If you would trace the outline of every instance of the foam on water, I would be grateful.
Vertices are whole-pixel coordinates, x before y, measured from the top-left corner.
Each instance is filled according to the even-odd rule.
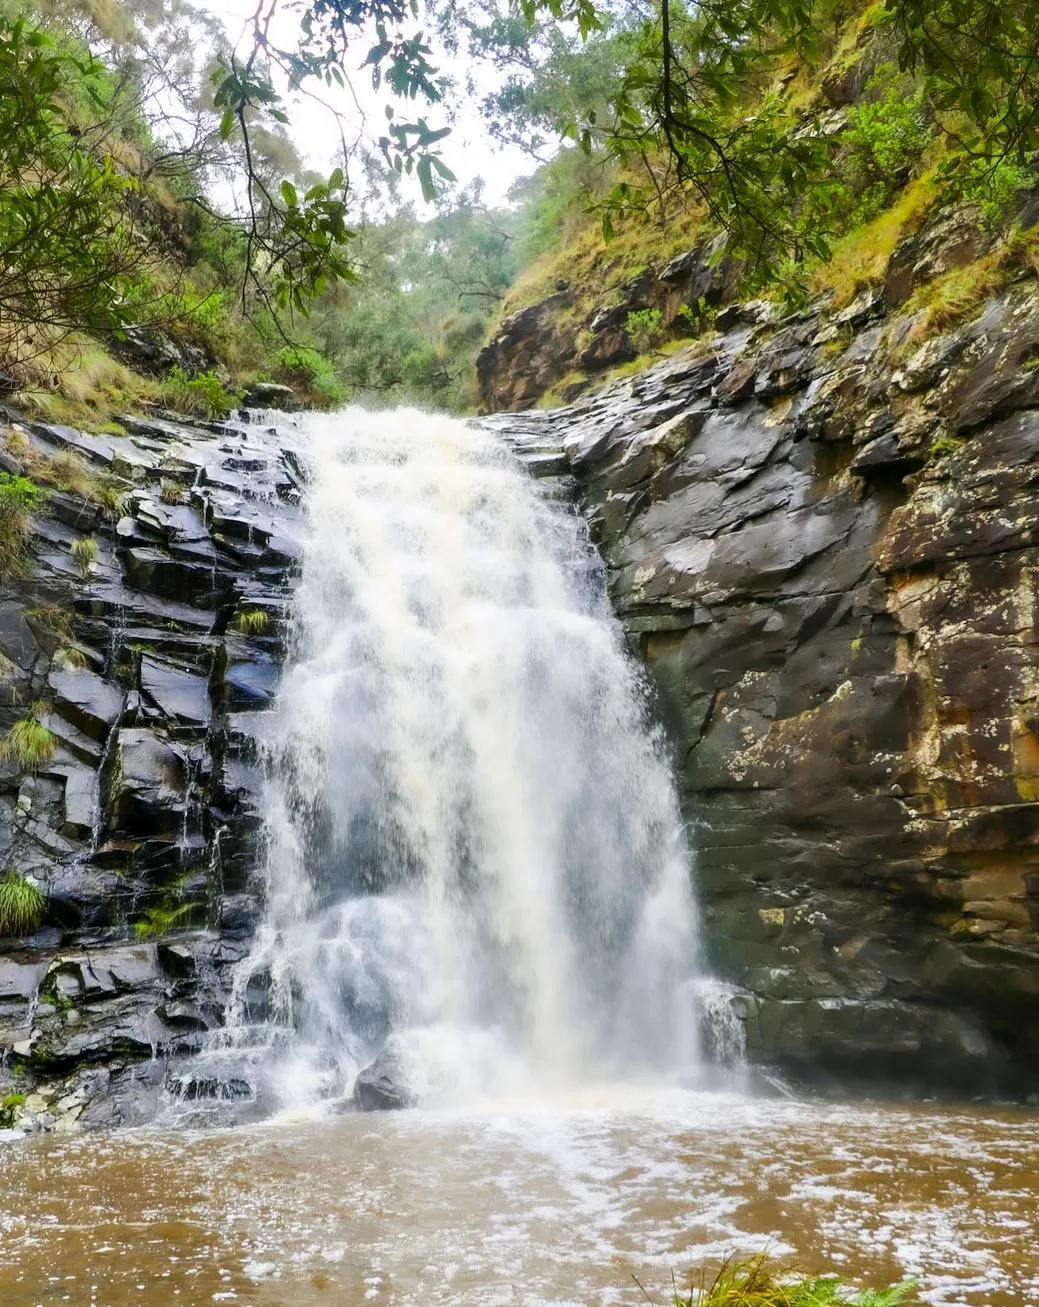
[[[248,996],[257,976],[268,978],[274,1022],[292,1035],[277,1044],[274,1090],[282,1104],[345,1092],[357,1070],[388,1044],[427,1101],[579,1082],[589,1077],[689,1068],[698,1062],[696,929],[686,848],[665,751],[648,720],[643,685],[607,603],[602,566],[576,513],[547,496],[496,436],[457,420],[407,412],[348,412],[306,419],[309,524],[290,655],[269,735],[273,740],[266,797],[267,918],[239,984],[232,1036],[251,1043]]]
[[[535,1098],[494,1099],[446,1110],[271,1120],[244,1129],[40,1138],[0,1149],[0,1276],[4,1307],[32,1307],[45,1300],[123,1307],[225,1301],[248,1307],[340,1305],[460,1307],[487,1302],[536,1307],[646,1302],[635,1277],[657,1302],[667,1301],[672,1271],[680,1285],[705,1262],[765,1248],[810,1272],[840,1269],[852,1283],[883,1284],[913,1273],[929,1307],[1039,1307],[1039,1255],[1032,1232],[1039,1193],[1039,1119],[1009,1108],[965,1111],[830,1105],[602,1084]]]

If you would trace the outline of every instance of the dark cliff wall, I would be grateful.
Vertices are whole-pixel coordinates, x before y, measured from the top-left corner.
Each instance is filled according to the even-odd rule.
[[[257,863],[257,747],[278,674],[287,595],[297,554],[300,489],[288,427],[277,437],[261,424],[202,424],[124,417],[125,436],[93,436],[67,428],[0,421],[0,466],[12,474],[28,470],[67,482],[34,517],[34,535],[23,577],[8,579],[0,592],[0,732],[31,713],[50,734],[50,748],[34,767],[14,752],[0,758],[0,867],[46,896],[45,915],[27,939],[0,926],[0,1100],[14,1092],[28,1097],[0,1115],[30,1129],[118,1123],[149,1116],[164,1086],[193,1098],[215,1090],[178,1068],[222,1019],[234,963],[244,955],[259,911],[250,877]]]
[[[711,958],[720,973],[747,991],[742,1004],[752,1057],[825,1082],[863,1079],[956,1092],[1028,1091],[1039,1061],[1039,373],[1028,362],[1039,353],[1039,299],[1032,279],[988,303],[974,323],[906,346],[911,321],[889,314],[882,295],[866,295],[834,321],[820,309],[770,324],[755,309],[711,342],[564,410],[488,419],[531,450],[563,450],[608,568],[616,610],[644,656],[674,742],[677,776],[692,835]]]

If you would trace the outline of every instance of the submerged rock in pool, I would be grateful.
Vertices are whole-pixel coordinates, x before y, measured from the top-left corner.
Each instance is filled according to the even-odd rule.
[[[414,1099],[407,1087],[402,1067],[395,1058],[383,1054],[358,1074],[354,1086],[354,1097],[357,1107],[363,1111],[399,1110],[413,1105]]]

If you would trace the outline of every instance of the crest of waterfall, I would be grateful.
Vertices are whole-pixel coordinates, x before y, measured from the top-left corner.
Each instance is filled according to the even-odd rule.
[[[643,682],[606,600],[604,571],[580,518],[533,479],[497,435],[460,421],[413,411],[347,411],[305,421],[310,467],[309,524],[288,660],[271,725],[266,798],[266,919],[239,980],[236,1021],[245,1027],[249,995],[263,977],[283,1102],[350,1090],[353,1075],[388,1045],[429,1098],[683,1067],[698,1058],[688,983],[697,970],[695,921],[686,848],[666,755],[648,717]]]

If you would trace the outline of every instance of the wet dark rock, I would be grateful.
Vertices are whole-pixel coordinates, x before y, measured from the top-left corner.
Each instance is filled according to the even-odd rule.
[[[178,722],[201,726],[212,720],[208,678],[145,654],[140,661],[140,687],[166,718]]]
[[[38,883],[47,896],[46,924],[28,941],[0,940],[0,1092],[12,1067],[32,1102],[19,1124],[30,1130],[112,1126],[150,1120],[166,1098],[166,1068],[187,1066],[229,1001],[232,973],[245,955],[261,914],[255,884],[260,820],[256,744],[264,729],[257,709],[270,703],[281,655],[281,618],[299,553],[301,456],[270,428],[222,423],[197,425],[171,414],[123,420],[128,436],[96,437],[52,425],[24,426],[31,448],[49,456],[68,449],[127,481],[122,518],[113,522],[76,496],[54,493],[34,519],[36,571],[0,593],[0,650],[6,659],[0,697],[0,730],[33,706],[57,745],[51,759],[24,773],[15,757],[0,764],[0,860]],[[260,607],[273,617],[269,634],[250,639],[226,630],[235,611]],[[100,543],[99,562],[84,579],[69,557],[71,544],[89,530]],[[262,1015],[269,982],[259,976],[245,998]],[[253,711],[225,719],[223,705],[241,702]]]
[[[48,681],[55,713],[92,739],[104,741],[122,713],[125,696],[118,687],[87,669],[51,670]]]
[[[205,370],[210,361],[205,351],[176,340],[171,336],[155,328],[139,325],[129,325],[123,328],[119,336],[111,338],[108,344],[113,353],[129,362],[137,370],[161,376],[178,367],[194,372]]]
[[[910,344],[915,320],[883,318],[888,300],[873,291],[836,316],[820,305],[781,324],[745,311],[722,314],[710,357],[693,352],[583,396],[570,409],[484,419],[507,435],[534,475],[559,472],[552,454],[566,454],[577,498],[605,560],[612,602],[647,667],[673,747],[680,796],[695,847],[697,883],[711,965],[741,991],[749,1057],[807,1085],[869,1084],[886,1092],[1027,1093],[1039,1068],[1039,768],[1039,515],[1039,295],[1023,282],[980,306],[974,320]],[[889,297],[972,256],[961,222],[945,215],[900,252]]]
[[[40,651],[40,646],[33,632],[23,604],[17,601],[0,602],[0,649],[6,658],[19,667],[26,670],[32,666]]]
[[[263,912],[261,904],[253,894],[238,894],[227,897],[221,906],[220,923],[221,931],[233,937],[251,937],[262,920]]]
[[[168,552],[157,548],[135,547],[124,550],[123,560],[128,578],[133,587],[144,592],[202,607],[209,607],[227,602],[233,593],[233,581],[210,564],[179,559]]]
[[[122,728],[118,732],[113,746],[106,809],[106,824],[109,831],[119,830],[134,834],[175,836],[183,825],[187,778],[187,766],[184,754],[146,728]]]
[[[407,1085],[403,1070],[398,1061],[390,1055],[383,1054],[367,1067],[360,1071],[355,1081],[353,1095],[358,1108],[363,1111],[380,1111],[405,1109],[413,1104],[413,1096]]]
[[[208,1100],[232,1101],[250,1099],[255,1092],[250,1082],[238,1077],[224,1078],[186,1073],[167,1077],[166,1086],[167,1090],[176,1097],[185,1101]]]
[[[214,685],[217,690],[222,711],[236,714],[269,706],[277,684],[279,672],[278,664],[274,658],[243,637],[229,635],[214,667]]]

